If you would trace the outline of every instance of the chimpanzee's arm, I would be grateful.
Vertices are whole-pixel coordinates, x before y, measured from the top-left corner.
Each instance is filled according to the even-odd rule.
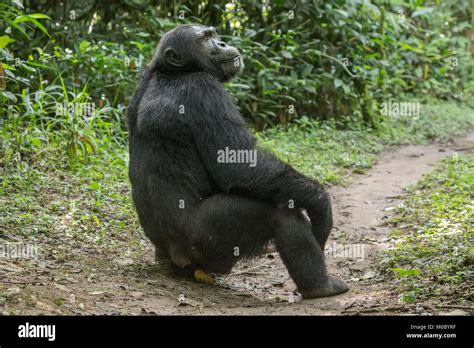
[[[312,222],[313,228],[324,235],[320,243],[324,244],[332,225],[332,220],[329,196],[320,184],[298,172],[289,165],[282,162],[272,154],[255,147],[255,139],[248,131],[235,106],[231,103],[226,94],[222,95],[217,94],[214,99],[213,105],[204,106],[200,105],[200,110],[206,109],[205,113],[194,114],[192,120],[196,147],[208,172],[221,191],[225,193],[238,193],[251,197],[275,203],[280,203],[288,207],[302,208],[306,209]],[[225,154],[231,155],[232,151],[242,156],[246,155],[247,163],[231,163],[233,159]]]

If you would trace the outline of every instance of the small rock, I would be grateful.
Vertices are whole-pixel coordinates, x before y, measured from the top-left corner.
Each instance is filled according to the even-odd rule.
[[[113,259],[113,262],[118,265],[122,266],[126,266],[134,264],[134,260],[130,258],[127,258],[117,257]]]
[[[365,273],[363,277],[365,279],[370,279],[375,277],[376,275],[377,274],[373,271],[369,271]]]

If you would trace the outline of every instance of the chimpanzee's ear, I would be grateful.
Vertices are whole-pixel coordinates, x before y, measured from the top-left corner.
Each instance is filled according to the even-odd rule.
[[[170,47],[169,47],[165,49],[165,59],[167,63],[171,65],[176,67],[180,67],[184,65],[185,62],[183,58],[178,54],[174,48]]]

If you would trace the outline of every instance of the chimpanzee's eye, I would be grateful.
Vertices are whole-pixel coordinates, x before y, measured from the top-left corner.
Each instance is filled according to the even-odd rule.
[[[213,30],[207,29],[202,32],[202,39],[207,41],[207,40],[211,39],[215,37],[215,32]]]

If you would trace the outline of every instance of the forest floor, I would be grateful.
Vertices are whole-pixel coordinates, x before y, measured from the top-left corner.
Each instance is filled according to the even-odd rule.
[[[72,216],[66,214],[58,223],[66,226],[61,234],[52,234],[36,241],[40,247],[40,255],[36,261],[0,258],[0,311],[4,314],[34,315],[39,314],[101,314],[112,315],[169,314],[256,315],[260,314],[303,315],[307,314],[326,315],[380,314],[389,315],[405,313],[430,314],[449,312],[457,307],[436,307],[428,301],[415,304],[400,303],[398,293],[377,268],[382,256],[382,252],[390,247],[390,219],[409,185],[416,183],[435,163],[448,156],[470,149],[474,146],[474,132],[455,138],[448,144],[411,145],[392,148],[381,153],[375,165],[363,174],[354,174],[348,186],[336,186],[330,189],[333,200],[335,227],[327,245],[326,255],[329,271],[347,281],[352,290],[342,295],[325,299],[303,300],[294,292],[295,286],[276,252],[251,261],[238,264],[229,276],[216,276],[216,285],[205,285],[175,274],[164,266],[154,263],[152,246],[141,233],[137,244],[138,254],[124,250],[98,247],[99,241],[89,240],[87,245],[68,232],[67,225]],[[353,252],[352,257],[331,253],[329,249],[343,247]],[[51,191],[44,205],[50,207],[56,193]],[[7,240],[14,242],[22,238],[9,235]],[[106,236],[121,239],[120,235]]]

